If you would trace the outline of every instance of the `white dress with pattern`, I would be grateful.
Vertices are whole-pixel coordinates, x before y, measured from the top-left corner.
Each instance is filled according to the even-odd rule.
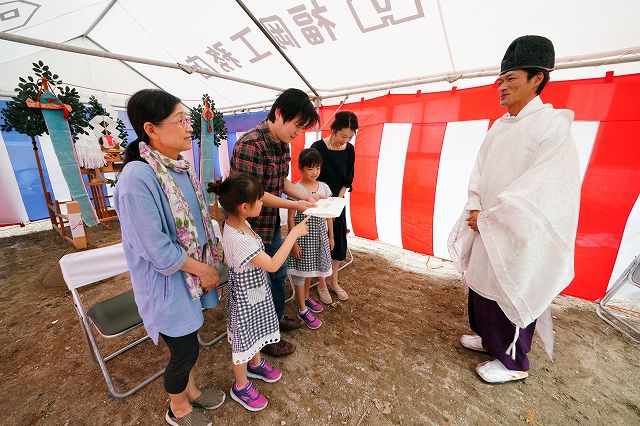
[[[267,344],[279,342],[280,338],[278,319],[276,313],[266,271],[250,263],[252,259],[264,250],[264,246],[260,237],[256,235],[250,235],[225,223],[223,235],[223,246],[226,262],[229,268],[229,281],[227,285],[227,298],[226,303],[228,340],[232,346],[232,361],[236,364],[246,363]]]
[[[311,216],[307,223],[308,235],[299,238],[297,241],[302,251],[301,259],[297,259],[290,255],[287,260],[288,275],[302,277],[326,277],[332,275],[332,262],[328,234],[327,219],[314,216]],[[308,194],[318,194],[330,197],[332,194],[328,185],[323,182],[318,182],[318,187],[317,191],[309,191],[299,182],[295,183],[295,187]],[[295,223],[298,224],[307,216],[297,211],[295,218]]]

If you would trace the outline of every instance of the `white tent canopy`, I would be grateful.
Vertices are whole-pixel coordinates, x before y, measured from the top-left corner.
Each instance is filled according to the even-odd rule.
[[[84,98],[96,92],[85,88],[104,90],[112,104],[122,106],[127,96],[140,88],[158,86],[178,96],[188,103],[198,102],[203,93],[210,93],[219,109],[233,109],[239,106],[268,104],[278,93],[278,88],[298,87],[324,97],[353,91],[382,90],[396,82],[412,85],[394,92],[413,91],[421,87],[412,83],[426,76],[456,76],[469,70],[491,69],[488,77],[429,85],[425,90],[443,90],[455,85],[465,87],[491,82],[506,48],[513,39],[524,34],[541,34],[554,41],[557,58],[598,59],[599,63],[607,62],[606,70],[615,69],[617,74],[640,71],[639,62],[613,66],[613,62],[639,59],[640,33],[636,28],[640,17],[640,2],[635,0],[563,2],[544,0],[531,4],[507,4],[498,1],[392,0],[283,0],[279,2],[219,0],[215,2],[185,0],[178,3],[125,0],[77,0],[64,2],[32,0],[3,2],[0,6],[0,31],[7,34],[66,44],[72,46],[207,69],[224,75],[269,84],[272,89],[171,69],[131,62],[126,63],[1,40],[0,94],[10,97],[20,75],[30,74],[31,62],[42,59],[69,84],[77,85]],[[605,68],[587,68],[553,73],[554,80],[602,75]],[[255,23],[252,16],[262,25],[289,60],[290,64]],[[327,103],[335,103],[342,99],[335,98]]]
[[[349,94],[355,110],[360,97],[371,98],[387,93],[430,92],[493,84],[504,52],[513,39],[524,34],[544,35],[553,41],[556,51],[556,66],[552,81],[604,76],[605,72],[620,74],[640,73],[640,0],[562,2],[547,0],[525,3],[461,0],[242,0],[155,2],[144,0],[19,0],[0,2],[0,97],[11,97],[20,77],[32,74],[31,63],[42,60],[69,85],[77,87],[83,100],[94,94],[104,106],[123,107],[129,95],[143,88],[160,87],[181,98],[188,105],[199,104],[202,94],[208,93],[222,112],[268,108],[281,89],[296,86],[321,99],[324,106],[340,103]],[[411,197],[423,196],[410,187],[404,188],[404,181],[434,166],[423,158],[438,155],[437,178],[429,174],[429,184],[435,184],[432,230],[427,229],[423,241],[437,255],[447,255],[438,249],[452,225],[446,221],[457,216],[464,195],[475,152],[496,112],[475,114],[472,119],[451,115],[439,136],[419,134],[420,146],[410,148],[412,104],[402,108],[390,107],[388,116],[373,120],[382,133],[355,138],[364,161],[359,162],[360,183],[370,188],[357,190],[374,202],[361,203],[361,211],[376,211],[371,232],[365,234],[402,247],[404,233],[402,220],[403,190]],[[614,106],[592,94],[573,129],[584,154],[585,171],[597,138],[599,155],[586,190],[608,197],[610,188],[618,188],[619,199],[634,204],[631,213],[619,207],[618,216],[626,222],[619,243],[597,243],[602,248],[619,246],[611,281],[637,253],[639,224],[637,212],[640,201],[630,176],[637,176],[637,164],[623,164],[616,154],[628,151],[630,159],[636,157],[629,131],[610,131],[628,117],[619,110],[636,110],[630,86],[615,86],[628,95],[624,104]],[[31,147],[0,133],[1,200],[16,200],[6,210],[4,224],[27,221],[26,209],[36,197],[32,161],[19,163]],[[50,142],[43,136],[40,142],[55,198],[70,198]],[[244,127],[231,130],[219,160],[224,162]],[[582,237],[590,244],[618,231],[594,226],[594,233]],[[573,88],[562,93],[575,106],[581,96]],[[597,105],[613,114],[606,114],[584,113]],[[583,265],[603,256],[600,252],[581,258]],[[305,136],[307,144],[319,138],[314,131]],[[456,104],[442,107],[442,112],[458,109]],[[358,237],[361,228],[349,226]],[[421,211],[411,217],[431,215]]]

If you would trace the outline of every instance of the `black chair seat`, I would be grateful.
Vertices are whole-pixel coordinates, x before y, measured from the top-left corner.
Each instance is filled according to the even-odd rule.
[[[97,303],[90,308],[87,313],[98,330],[104,336],[113,336],[135,327],[141,324],[142,320],[139,315],[132,290],[106,300]],[[228,281],[228,271],[225,264],[220,271],[220,275],[219,286],[224,286]]]
[[[142,320],[138,312],[137,306],[134,299],[133,291],[129,291],[106,300],[97,303],[90,308],[87,313],[98,330],[104,336],[113,336],[137,326],[141,324]]]

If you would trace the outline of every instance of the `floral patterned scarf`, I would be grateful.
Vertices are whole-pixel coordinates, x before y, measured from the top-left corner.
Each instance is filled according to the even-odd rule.
[[[195,173],[190,163],[181,156],[176,160],[172,160],[154,149],[150,148],[145,142],[139,142],[139,149],[141,157],[147,161],[154,171],[158,181],[169,202],[176,226],[177,241],[191,258],[205,263],[219,271],[219,264],[216,245],[214,244],[215,236],[208,209],[205,203],[200,184],[195,177]],[[196,194],[201,213],[207,241],[203,251],[201,248],[194,219],[187,201],[184,196],[182,191],[168,172],[167,167],[179,173],[187,173]],[[183,271],[192,299],[198,299],[203,293],[198,276]]]

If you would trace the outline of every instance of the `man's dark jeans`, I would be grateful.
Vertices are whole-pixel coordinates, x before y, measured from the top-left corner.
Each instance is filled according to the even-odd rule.
[[[287,275],[287,262],[285,261],[281,267],[275,273],[268,273],[274,303],[278,320],[282,320],[284,318],[285,296],[285,283]],[[272,258],[282,245],[283,240],[279,226],[275,231],[270,244],[265,244],[265,252]]]

